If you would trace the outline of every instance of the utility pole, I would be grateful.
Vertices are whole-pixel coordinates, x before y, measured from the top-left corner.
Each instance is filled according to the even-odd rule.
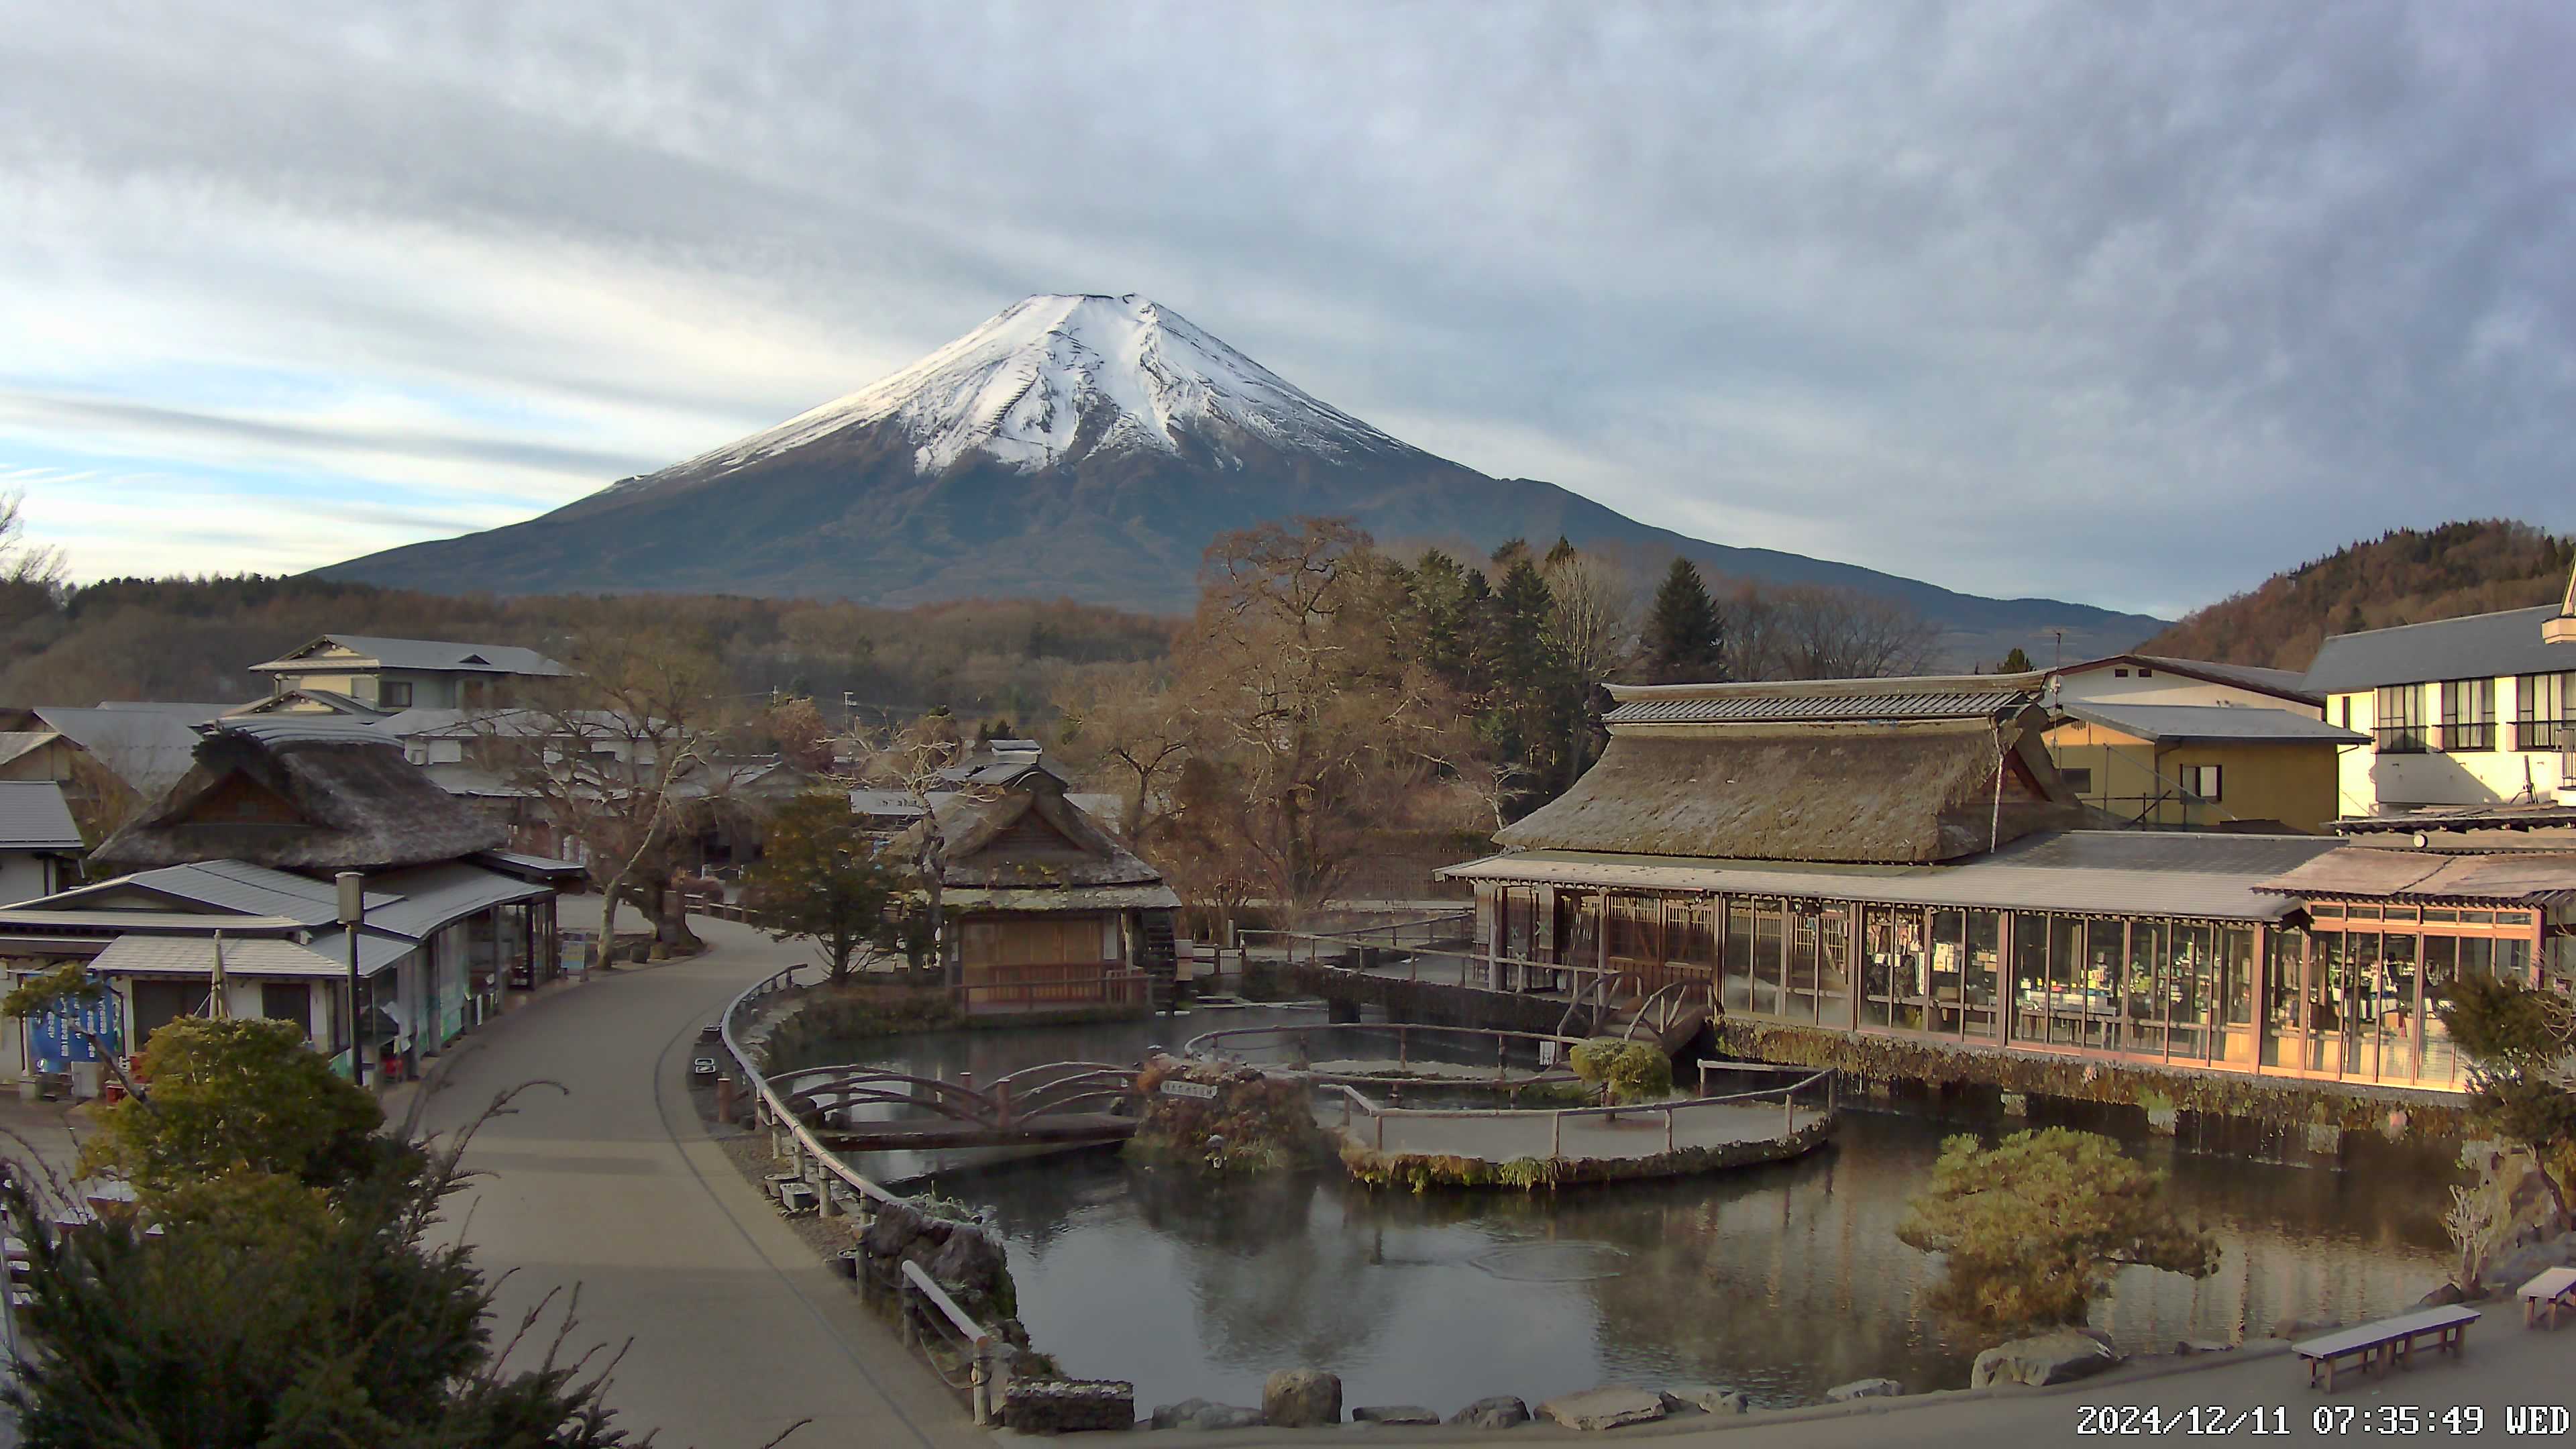
[[[363,874],[355,871],[341,871],[335,875],[338,898],[337,916],[347,938],[349,982],[348,1033],[353,1085],[365,1086],[366,1081],[360,1036],[362,1023],[360,956],[360,936],[364,921]]]
[[[2052,672],[2062,668],[2063,642],[2063,629],[2053,630],[2055,641],[2052,664]]]

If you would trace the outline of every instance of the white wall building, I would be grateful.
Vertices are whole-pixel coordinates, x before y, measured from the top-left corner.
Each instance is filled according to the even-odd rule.
[[[2371,744],[2345,750],[2338,771],[2339,811],[2346,817],[2380,816],[2427,806],[2553,805],[2576,802],[2576,637],[2563,627],[2568,611],[2543,606],[2329,637],[2306,677],[2307,688],[2325,699],[2328,721],[2371,736]]]

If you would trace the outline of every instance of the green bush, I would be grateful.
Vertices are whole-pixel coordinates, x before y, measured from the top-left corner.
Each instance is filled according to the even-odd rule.
[[[1582,1042],[1570,1053],[1570,1064],[1579,1079],[1603,1088],[1610,1104],[1625,1105],[1657,1100],[1670,1095],[1673,1086],[1670,1059],[1653,1044],[1605,1037]]]

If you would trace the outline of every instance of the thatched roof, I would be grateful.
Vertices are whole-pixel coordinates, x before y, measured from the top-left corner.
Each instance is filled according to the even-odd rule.
[[[288,871],[374,870],[448,860],[507,845],[508,830],[444,791],[422,769],[405,760],[400,742],[356,726],[266,716],[216,722],[196,748],[192,765],[174,785],[91,854],[95,865],[124,872],[215,859],[236,859]]]
[[[1124,847],[1093,818],[1065,797],[1061,780],[1048,771],[1022,771],[1007,786],[959,792],[937,801],[935,816],[944,842],[942,884],[947,889],[1020,890],[1160,885],[1160,873]],[[918,850],[923,827],[917,825],[898,838],[897,851]]]
[[[1549,849],[1746,860],[1911,863],[1945,861],[1988,850],[2038,830],[2072,828],[2080,812],[2039,742],[2044,714],[2025,709],[1991,718],[1615,726],[1604,756],[1563,796],[1494,836],[1508,849]],[[1998,751],[2005,763],[1998,809]]]

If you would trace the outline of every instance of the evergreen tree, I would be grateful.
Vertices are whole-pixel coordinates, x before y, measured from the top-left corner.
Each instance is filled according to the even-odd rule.
[[[2035,666],[2021,646],[2014,646],[1997,665],[1997,673],[2002,674],[2027,673],[2034,670]]]
[[[1500,759],[1523,767],[1525,788],[1541,800],[1569,785],[1567,744],[1583,704],[1581,684],[1568,664],[1553,624],[1555,599],[1542,574],[1525,551],[1516,557],[1492,599],[1495,628],[1492,695],[1482,731]]]
[[[1727,678],[1724,662],[1723,619],[1695,566],[1689,560],[1676,557],[1654,597],[1642,631],[1646,670],[1651,683],[1718,682]]]

